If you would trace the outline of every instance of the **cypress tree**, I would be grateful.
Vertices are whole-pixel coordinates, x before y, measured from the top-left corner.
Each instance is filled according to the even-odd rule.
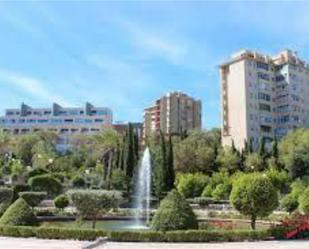
[[[233,153],[236,153],[237,150],[235,146],[234,140],[232,140],[232,143],[231,148]]]
[[[265,139],[262,137],[261,136],[259,143],[259,150],[258,152],[260,156],[264,158],[265,156],[266,151],[265,150]]]
[[[272,143],[271,153],[272,157],[275,157],[273,158],[278,159],[279,154],[278,149],[278,143],[276,137]]]
[[[253,140],[254,139],[250,138],[248,147],[248,151],[249,153],[253,153],[254,149],[253,151]]]
[[[129,123],[126,133],[124,153],[124,165],[126,170],[126,174],[129,179],[131,179],[133,175],[135,166],[136,164],[136,156],[135,152],[133,128],[131,123]]]
[[[174,187],[175,176],[174,167],[173,149],[173,147],[171,135],[169,135],[168,146],[168,148],[166,158],[167,169],[166,172],[167,177],[166,178],[167,182],[166,183],[166,190],[169,191],[173,189]]]

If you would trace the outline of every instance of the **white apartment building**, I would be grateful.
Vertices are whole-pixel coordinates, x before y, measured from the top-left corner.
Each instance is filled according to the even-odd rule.
[[[230,146],[233,140],[237,149],[242,149],[246,141],[252,141],[254,148],[257,148],[260,140],[262,138],[269,142],[276,138],[280,139],[290,131],[296,128],[309,126],[309,66],[302,60],[298,57],[296,53],[289,50],[285,50],[273,57],[252,51],[245,50],[234,54],[230,60],[220,66],[221,88],[222,122],[222,142],[223,146]]]

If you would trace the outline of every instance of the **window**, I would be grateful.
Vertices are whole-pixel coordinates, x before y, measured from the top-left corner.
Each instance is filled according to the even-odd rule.
[[[271,98],[269,94],[262,93],[258,93],[258,98],[262,100],[269,101],[271,100]]]
[[[264,73],[258,72],[257,74],[259,79],[262,79],[268,81],[270,79],[269,75]]]
[[[48,120],[46,119],[42,119],[37,121],[39,122],[37,123],[48,123]]]
[[[270,112],[271,110],[271,106],[266,104],[260,103],[259,106],[259,110],[264,111]]]
[[[269,69],[269,65],[265,63],[259,62],[256,63],[258,69],[262,69],[268,71]]]

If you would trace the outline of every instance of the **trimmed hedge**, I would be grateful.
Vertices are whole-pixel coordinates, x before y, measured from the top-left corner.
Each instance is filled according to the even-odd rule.
[[[266,230],[255,231],[247,230],[220,231],[196,230],[186,230],[184,231],[169,231],[165,233],[161,232],[147,231],[143,232],[125,231],[115,231],[111,232],[109,237],[111,241],[124,242],[220,242],[239,241],[250,240],[248,241],[260,240],[264,240],[270,237],[270,233]]]
[[[19,195],[22,198],[26,201],[29,206],[33,207],[37,206],[44,200],[47,195],[47,193],[45,192],[38,192],[30,191],[28,192],[20,192]]]
[[[36,223],[36,218],[33,212],[30,207],[26,202],[24,199],[20,198],[19,199],[9,206],[9,207],[4,213],[0,219],[0,224],[3,225],[15,226],[16,225],[32,225]]]
[[[246,230],[216,231],[201,230],[171,231],[165,233],[153,231],[108,231],[88,229],[57,228],[55,227],[35,227],[31,226],[27,227],[23,226],[0,226],[0,236],[23,237],[34,237],[46,239],[62,239],[85,240],[94,240],[99,237],[108,237],[110,241],[121,242],[221,242],[244,241],[267,240],[271,235],[271,231],[267,230],[260,230],[256,231]]]
[[[48,227],[39,227],[36,231],[36,237],[46,239],[64,239],[85,240],[94,240],[99,237],[105,237],[109,235],[109,232],[101,230],[87,229],[66,228]]]

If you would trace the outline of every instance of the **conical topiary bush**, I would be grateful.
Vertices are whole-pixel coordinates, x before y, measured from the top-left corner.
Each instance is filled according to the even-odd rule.
[[[31,225],[35,223],[36,221],[35,215],[33,213],[30,207],[23,198],[19,198],[8,208],[2,216],[0,220],[0,225],[13,225],[11,226],[18,225]]]
[[[154,230],[164,231],[173,230],[196,229],[198,228],[198,223],[195,215],[192,209],[183,196],[176,191],[177,190],[172,190],[162,201],[159,208],[155,214],[151,223],[151,228]]]

